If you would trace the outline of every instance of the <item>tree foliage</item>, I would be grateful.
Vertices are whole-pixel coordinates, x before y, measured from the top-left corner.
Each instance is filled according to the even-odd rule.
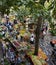
[[[5,13],[9,14],[10,13],[10,9],[11,7],[16,5],[17,4],[17,0],[0,0],[0,11],[3,15]]]
[[[34,21],[36,22],[38,27],[36,27],[36,45],[35,45],[36,47],[35,47],[35,50],[36,52],[38,51],[39,35],[40,35],[40,28],[41,28],[41,24],[43,19],[44,20],[47,19],[48,21],[51,21],[51,19],[52,17],[56,18],[56,0],[0,0],[0,11],[2,14],[6,13],[9,14],[10,10],[11,7],[13,7],[14,9],[17,13],[18,14],[17,16],[18,16],[19,19],[23,21],[23,20],[25,17],[28,17],[30,14],[32,18],[34,18]],[[47,1],[49,4],[47,8],[45,7],[45,3]],[[52,15],[51,15],[51,11],[52,11]],[[38,39],[38,42],[37,39]],[[40,19],[42,19],[40,20]],[[40,24],[38,25],[38,24]],[[37,20],[37,21],[36,21]],[[40,25],[40,26],[39,25]],[[38,32],[39,31],[39,32]],[[37,50],[37,51],[36,50]],[[36,54],[37,54],[37,53]]]
[[[23,6],[20,6],[17,11],[18,16],[17,14],[18,20],[19,18],[22,22],[25,18],[26,16],[27,18],[30,14],[30,8],[26,8],[24,4]]]

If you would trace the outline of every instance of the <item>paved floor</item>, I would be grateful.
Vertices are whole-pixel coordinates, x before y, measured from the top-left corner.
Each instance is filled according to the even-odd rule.
[[[53,50],[53,49],[50,44],[50,40],[52,39],[56,39],[56,36],[54,37],[51,36],[50,33],[47,33],[45,37],[44,36],[44,40],[42,39],[40,39],[40,46],[44,52],[45,52],[48,57],[48,64],[51,65],[55,65],[52,61],[51,55]]]

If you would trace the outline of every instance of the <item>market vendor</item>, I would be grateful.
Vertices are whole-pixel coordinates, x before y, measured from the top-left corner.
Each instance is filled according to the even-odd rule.
[[[51,40],[50,43],[52,47],[54,47],[56,43],[56,40]]]

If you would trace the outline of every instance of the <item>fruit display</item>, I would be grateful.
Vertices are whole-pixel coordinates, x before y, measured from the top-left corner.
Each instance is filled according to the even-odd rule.
[[[0,26],[0,31],[5,30],[7,27],[3,25]]]
[[[38,55],[39,58],[41,59],[41,58],[45,60],[47,60],[48,57],[47,56],[42,50],[43,49],[39,48]],[[34,53],[34,48],[35,50],[34,46],[31,45],[31,53]],[[30,55],[30,51],[28,54]]]
[[[26,32],[23,37],[24,37],[24,40],[29,40],[29,37]]]
[[[13,41],[12,43],[16,48],[18,51],[24,50],[23,51],[27,50],[27,52],[30,48],[30,45],[25,42],[23,42]]]
[[[39,48],[38,55],[39,58],[41,59],[41,58],[45,60],[47,60],[48,57],[47,56],[42,50],[43,49]],[[31,50],[30,48],[32,54],[33,53],[34,53],[35,48],[32,44],[31,46]],[[26,53],[30,55],[30,51],[29,53]]]
[[[30,47],[26,42],[22,42],[21,44],[20,42],[20,48],[17,50],[24,50],[22,51],[27,50],[28,51]]]
[[[34,49],[33,45],[31,45],[32,49],[31,47],[31,53],[30,50],[27,54],[27,58],[28,56],[32,61],[34,65],[48,65],[45,60],[47,59],[47,57],[45,53],[43,52],[41,48],[39,48],[38,55],[38,56],[33,55],[34,53]]]
[[[19,42],[15,41],[14,40],[13,45],[16,47],[20,46]]]
[[[28,55],[28,57],[31,61],[33,64],[34,65],[48,65],[44,59],[40,59],[38,56],[32,55]]]
[[[43,65],[48,65],[45,60],[41,59],[39,59],[42,64]]]
[[[41,48],[39,48],[38,56],[39,58],[43,58],[45,60],[48,58],[44,52],[43,52]]]
[[[2,30],[1,26],[0,28],[0,32]]]
[[[31,58],[34,64],[35,65],[42,65],[38,58],[36,56],[32,55]]]
[[[16,29],[20,26],[17,24],[16,24],[14,25],[14,29]]]
[[[23,36],[24,36],[24,35],[26,31],[25,29],[21,30],[20,31],[20,35]]]

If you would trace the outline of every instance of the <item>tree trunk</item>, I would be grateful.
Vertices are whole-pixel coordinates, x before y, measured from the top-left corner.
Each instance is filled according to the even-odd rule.
[[[42,20],[42,19],[41,15],[38,19],[37,24],[35,25],[37,25],[35,33],[36,34],[35,45],[35,50],[34,55],[38,55],[38,52],[39,44],[40,32]]]

